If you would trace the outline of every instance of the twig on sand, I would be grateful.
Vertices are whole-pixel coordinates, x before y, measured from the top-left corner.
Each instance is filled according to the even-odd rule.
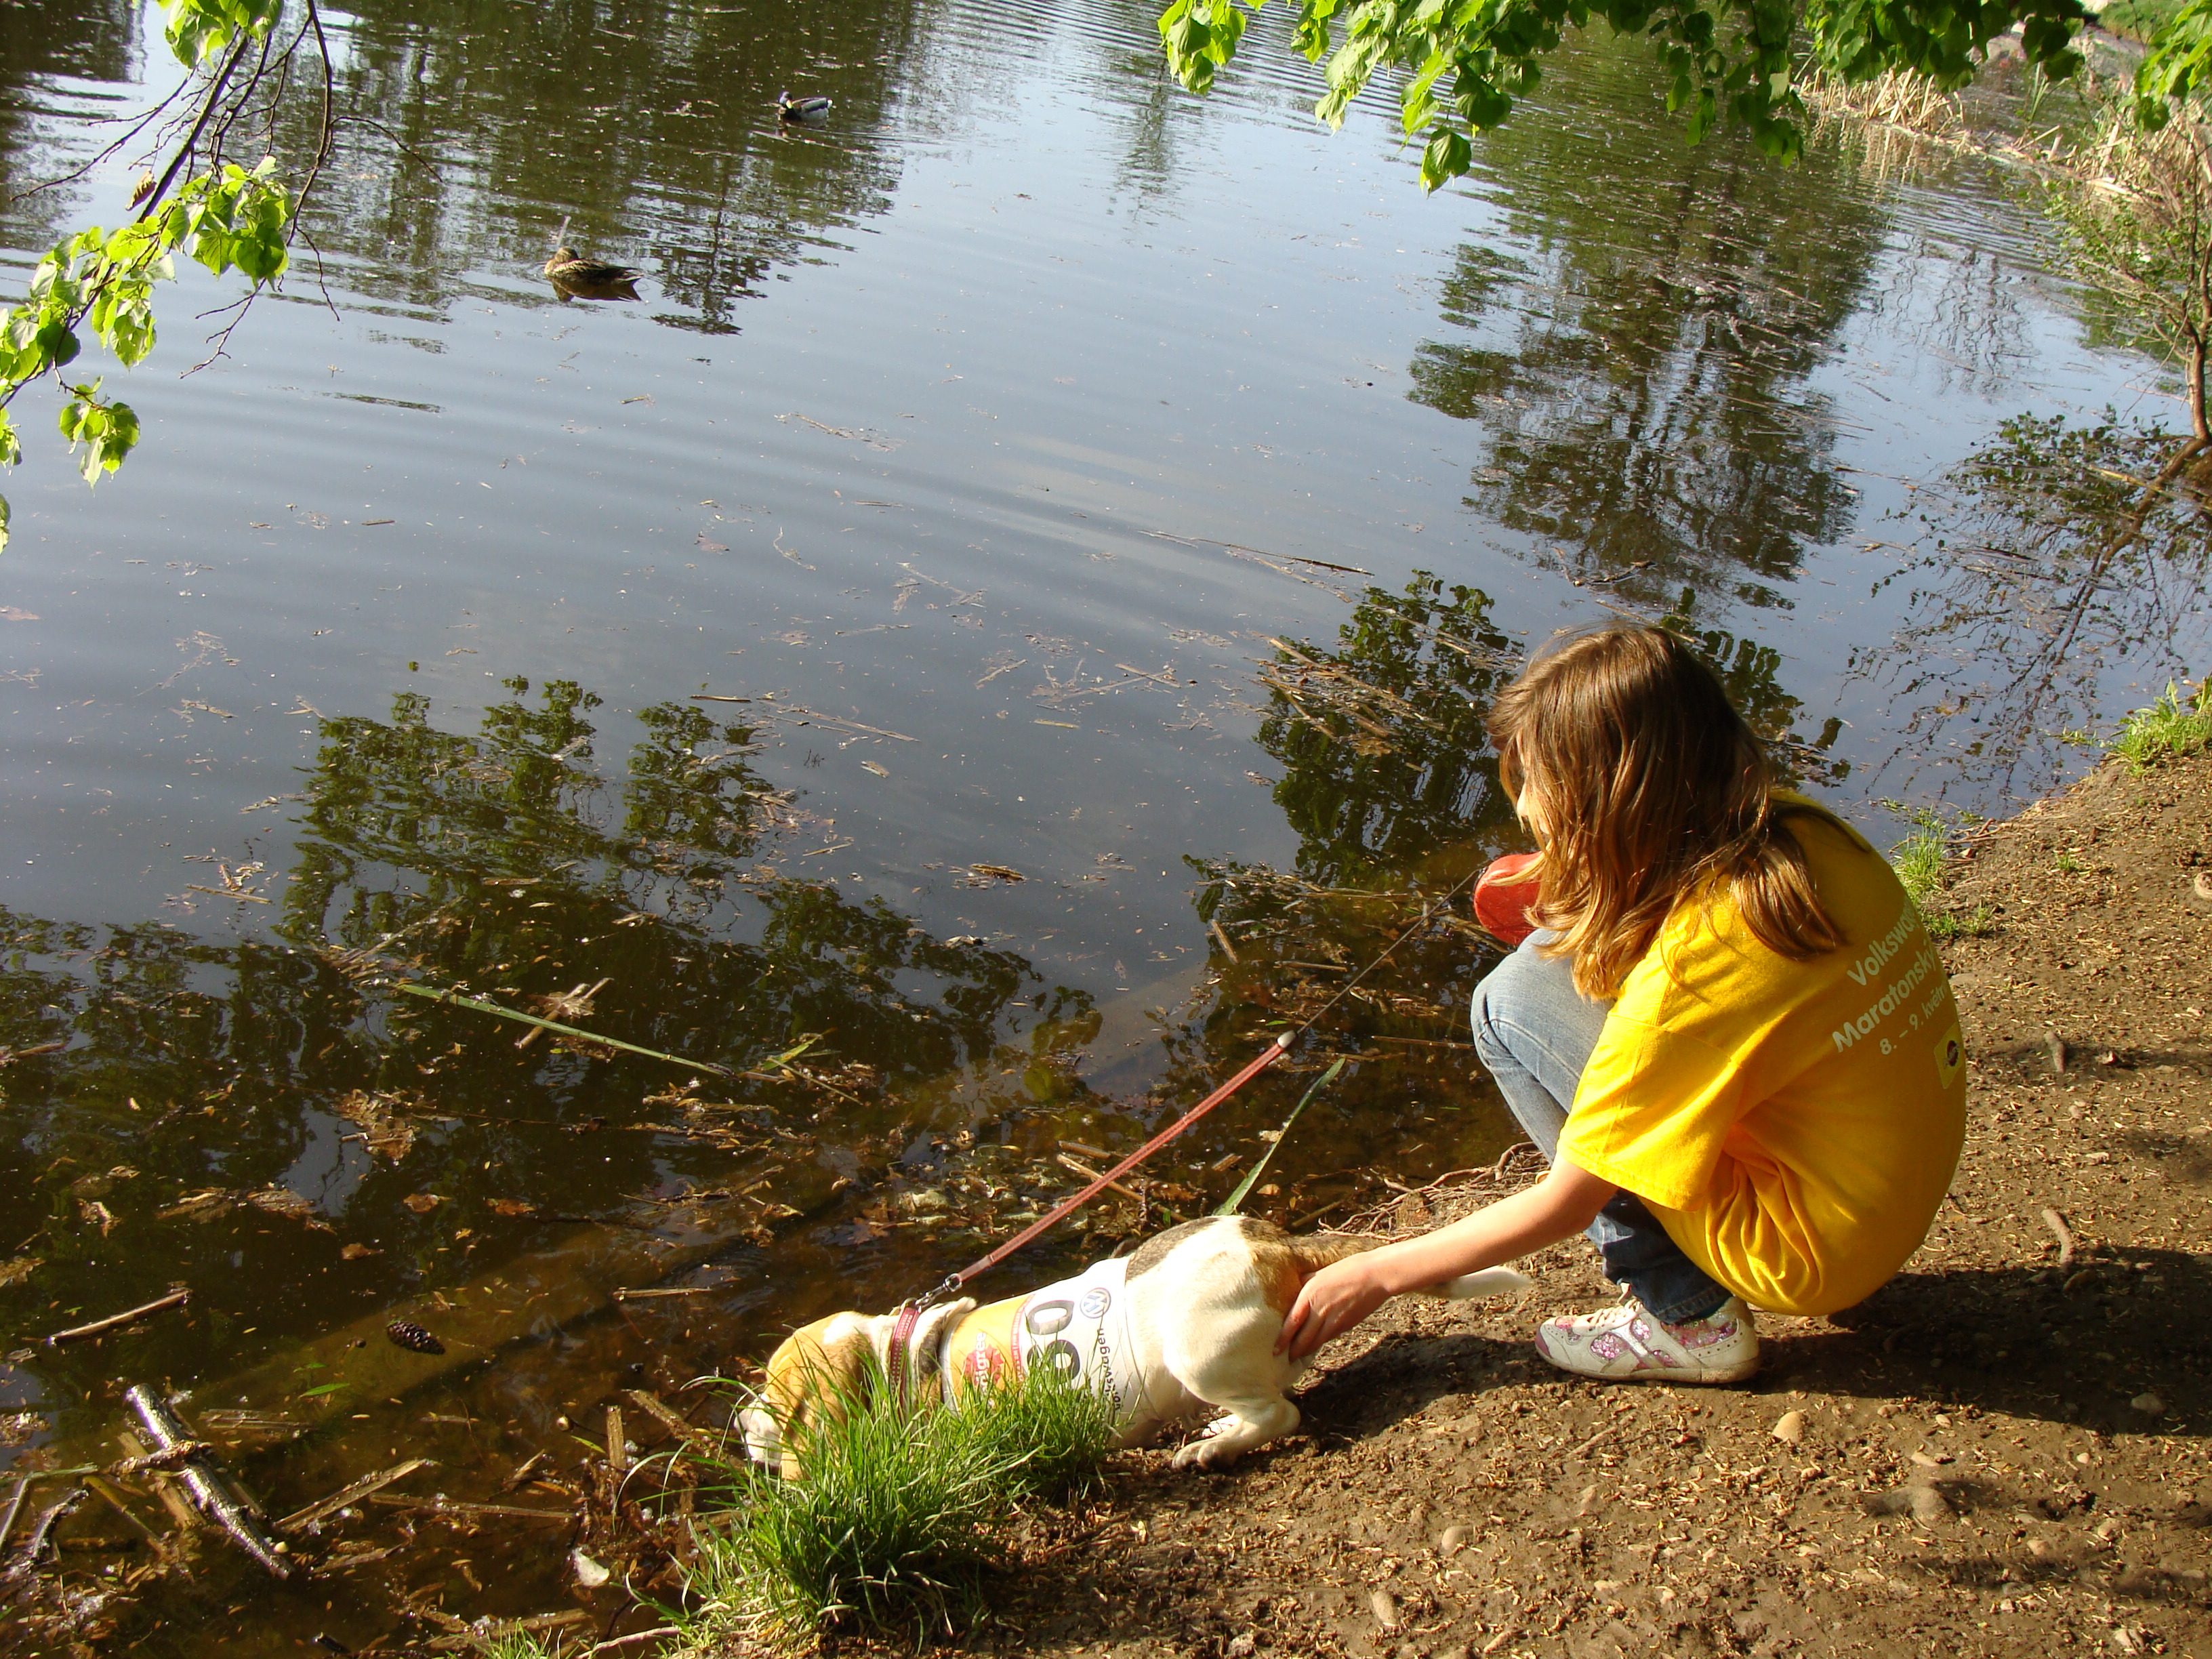
[[[53,1333],[44,1339],[46,1346],[54,1347],[95,1337],[131,1324],[158,1312],[186,1303],[191,1293],[188,1287],[178,1286],[163,1297],[149,1303],[93,1322]]]
[[[1616,1431],[1621,1425],[1617,1421],[1601,1429],[1562,1455],[1559,1461],[1563,1465],[1572,1462],[1586,1454],[1601,1442]]]
[[[650,1640],[680,1635],[679,1626],[671,1625],[634,1632],[600,1643],[586,1650],[586,1659],[598,1656],[618,1652]]]
[[[2055,1267],[2062,1271],[2070,1267],[2075,1259],[2076,1242],[2059,1212],[2054,1207],[2045,1206],[2040,1210],[2040,1218],[2057,1239],[2059,1250]]]

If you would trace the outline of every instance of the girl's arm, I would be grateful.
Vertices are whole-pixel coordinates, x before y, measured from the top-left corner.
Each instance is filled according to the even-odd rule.
[[[1285,1322],[1275,1351],[1300,1359],[1366,1317],[1391,1296],[1439,1285],[1449,1279],[1521,1256],[1583,1231],[1620,1189],[1567,1163],[1559,1162],[1541,1182],[1430,1233],[1339,1261],[1307,1278]]]

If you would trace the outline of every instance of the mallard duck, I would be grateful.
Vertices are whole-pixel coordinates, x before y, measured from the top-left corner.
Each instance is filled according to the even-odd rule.
[[[643,274],[641,270],[620,265],[584,258],[566,245],[557,246],[543,268],[545,277],[572,287],[605,286],[631,282]]]
[[[826,119],[832,107],[832,100],[825,95],[808,95],[794,99],[787,90],[779,92],[776,105],[780,118],[787,122],[814,122]]]

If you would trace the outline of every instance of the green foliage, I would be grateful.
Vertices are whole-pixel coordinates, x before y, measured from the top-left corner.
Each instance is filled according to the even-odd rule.
[[[2212,0],[2189,0],[2153,39],[2152,50],[2137,69],[2135,82],[2136,115],[2143,125],[2154,130],[2164,125],[2175,107],[2198,96],[2212,74]]]
[[[283,10],[283,0],[161,0],[168,18],[165,33],[177,59],[189,68],[197,67],[225,50],[241,36],[250,40],[263,40]]]
[[[2161,761],[2190,755],[2212,744],[2212,677],[2206,678],[2191,696],[2170,682],[2162,696],[2148,708],[2127,714],[2112,749],[2131,769],[2140,774]]]
[[[1942,834],[1937,830],[1919,827],[1893,846],[1887,859],[1911,900],[1924,917],[1932,912],[1942,890],[1946,846]]]
[[[61,410],[58,423],[63,436],[70,442],[73,452],[82,444],[84,452],[80,465],[88,484],[96,483],[102,471],[115,471],[137,441],[139,428],[135,412],[121,402],[104,402],[99,398],[100,380],[70,387],[71,399]]]
[[[2204,428],[2203,359],[2212,346],[2212,182],[2203,161],[2209,135],[2197,113],[2146,121],[2139,101],[2112,100],[2102,103],[2068,162],[2051,175],[2043,195],[2045,210],[2061,233],[2064,270],[2091,291],[2099,307],[2130,342],[2187,369],[2192,421]]]
[[[977,1571],[1006,1555],[1004,1527],[1015,1506],[1033,1497],[1057,1495],[1091,1480],[1115,1433],[1109,1401],[1042,1366],[963,1393],[952,1409],[918,1408],[902,1402],[876,1369],[857,1388],[839,1390],[836,1415],[805,1427],[787,1427],[800,1473],[791,1481],[749,1468],[731,1470],[732,1508],[719,1525],[702,1526],[691,1587],[701,1603],[690,1618],[693,1636],[708,1643],[747,1632],[797,1644],[835,1623],[851,1621],[880,1628],[924,1620],[945,1627],[959,1603],[972,1597]]]
[[[1932,938],[1946,940],[1963,937],[1981,937],[1992,931],[1995,922],[1995,910],[1988,902],[1980,902],[1968,912],[1945,911],[1927,918],[1926,925]]]
[[[1852,85],[1892,69],[1909,69],[1952,89],[1972,79],[1985,45],[2020,22],[2027,58],[2053,80],[2070,75],[2081,61],[2069,44],[2087,15],[2076,0],[1299,0],[1294,40],[1307,58],[1325,64],[1326,88],[1315,113],[1333,127],[1378,71],[1400,74],[1401,120],[1408,137],[1426,132],[1421,179],[1428,190],[1469,170],[1473,134],[1497,127],[1540,80],[1541,58],[1559,46],[1563,32],[1600,18],[1620,33],[1648,35],[1668,77],[1668,108],[1686,114],[1690,139],[1698,142],[1723,115],[1746,128],[1762,153],[1787,163],[1802,153],[1803,107],[1796,83],[1811,68]],[[1234,56],[1249,21],[1267,0],[1171,0],[1158,21],[1169,65],[1188,89],[1202,94]],[[1799,31],[1809,35],[1809,54],[1798,55]]]
[[[2187,0],[2112,0],[2097,15],[2098,27],[2113,33],[2147,43],[2156,41],[2185,9]]]
[[[126,368],[143,361],[155,343],[153,285],[174,277],[173,253],[180,249],[218,276],[236,268],[258,288],[280,278],[289,262],[289,234],[296,203],[266,157],[252,169],[219,161],[170,189],[179,166],[154,188],[138,217],[111,233],[95,226],[64,238],[36,266],[25,298],[0,325],[0,469],[20,460],[20,443],[4,410],[24,386],[51,373],[58,379],[82,350],[84,327]],[[192,69],[231,47],[264,40],[283,9],[283,0],[166,0],[170,41],[181,63]],[[88,483],[117,469],[137,441],[138,419],[126,404],[100,398],[97,382],[63,385],[69,394],[58,420]],[[202,88],[202,116],[191,130],[196,137],[219,106],[237,53]],[[7,542],[8,506],[0,498],[0,549]],[[189,137],[178,164],[193,153]]]

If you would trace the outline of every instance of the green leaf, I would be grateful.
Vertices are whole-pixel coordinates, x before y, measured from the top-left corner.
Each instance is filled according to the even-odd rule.
[[[342,1390],[348,1385],[342,1382],[334,1382],[301,1391],[295,1398],[305,1400],[325,1396]]]
[[[0,550],[4,550],[8,541],[9,531],[10,508],[5,497],[0,497]]]
[[[34,337],[37,348],[41,356],[40,370],[46,367],[60,368],[70,363],[80,353],[81,344],[73,331],[64,322],[57,319],[46,323],[39,328]]]

